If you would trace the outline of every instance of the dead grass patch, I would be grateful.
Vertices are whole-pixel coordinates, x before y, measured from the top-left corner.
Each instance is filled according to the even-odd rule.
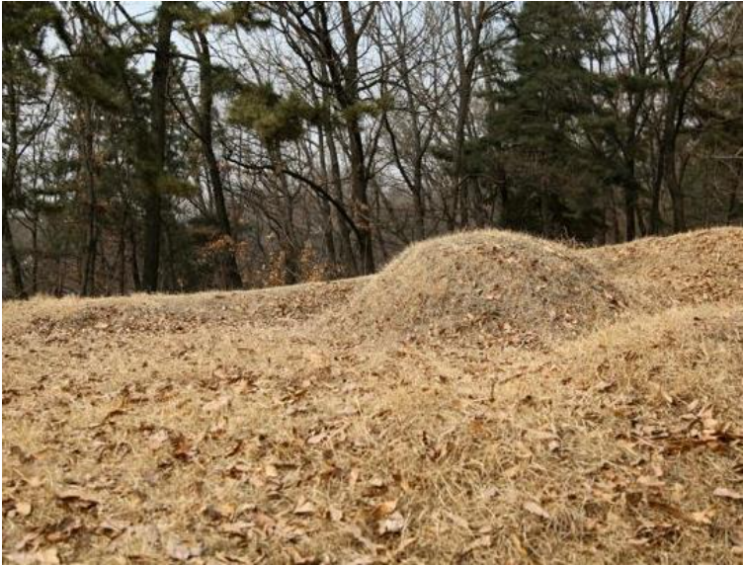
[[[562,245],[515,233],[490,230],[464,233],[430,240],[411,246],[354,296],[339,318],[342,331],[371,331],[381,335],[396,332],[406,337],[430,335],[443,338],[469,340],[473,333],[485,333],[501,343],[523,347],[538,345],[553,337],[571,338],[619,315],[639,299],[617,285],[577,252]]]
[[[12,563],[627,563],[737,563],[743,548],[743,344],[743,308],[729,280],[712,282],[723,301],[648,310],[642,286],[605,271],[594,251],[575,251],[510,234],[478,233],[419,245],[377,277],[343,283],[254,292],[91,300],[42,300],[3,306],[3,559]],[[534,333],[540,342],[503,339],[503,323],[518,332]],[[493,322],[462,321],[469,309]],[[724,269],[736,277],[743,255]],[[499,292],[501,302],[484,299],[482,292]],[[531,275],[539,289],[515,279]],[[353,324],[376,324],[371,332]],[[573,271],[591,282],[572,280]],[[624,253],[621,246],[600,253]]]
[[[743,227],[730,227],[695,231],[668,237],[645,238],[629,244],[603,247],[586,250],[585,255],[596,262],[600,268],[620,284],[626,287],[637,288],[656,302],[664,305],[683,304],[699,304],[724,300],[743,301]]]

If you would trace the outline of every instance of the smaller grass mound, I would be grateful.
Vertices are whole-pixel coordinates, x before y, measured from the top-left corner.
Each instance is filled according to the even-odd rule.
[[[232,292],[214,291],[189,294],[137,294],[129,296],[100,297],[91,299],[71,296],[60,299],[48,296],[38,296],[29,301],[7,303],[2,306],[10,321],[2,328],[10,336],[38,333],[46,337],[77,332],[118,335],[136,333],[179,334],[200,326],[224,327],[265,326],[285,327],[320,315],[326,310],[344,304],[354,292],[363,286],[367,279],[359,278],[327,282],[315,282],[291,286]]]
[[[491,230],[465,233],[433,239],[411,246],[363,288],[350,302],[341,325],[344,329],[353,328],[359,331],[374,330],[378,333],[400,332],[406,335],[471,336],[472,332],[487,333],[511,345],[522,346],[539,343],[552,336],[568,338],[613,318],[629,304],[631,298],[603,275],[599,268],[564,246],[520,234]]]
[[[619,283],[625,286],[638,288],[658,303],[667,305],[680,304],[697,304],[727,300],[743,301],[743,228],[731,227],[695,231],[667,237],[643,238],[632,243],[591,249],[584,252]]]

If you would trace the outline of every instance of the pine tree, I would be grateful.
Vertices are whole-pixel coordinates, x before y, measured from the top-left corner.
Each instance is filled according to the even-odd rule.
[[[173,182],[167,173],[166,152],[167,114],[169,83],[173,57],[171,38],[180,2],[164,2],[158,7],[156,16],[149,28],[131,22],[136,32],[135,39],[127,44],[114,43],[112,26],[93,7],[73,4],[71,8],[79,19],[95,29],[95,41],[78,44],[64,31],[60,34],[71,56],[57,66],[64,85],[79,98],[93,101],[103,109],[126,118],[131,130],[129,149],[136,168],[144,211],[144,252],[143,289],[149,292],[157,291],[160,266],[160,249],[162,234],[162,212],[164,193]],[[152,45],[155,53],[149,77],[143,77],[133,61],[144,45]]]
[[[512,53],[513,68],[497,93],[489,123],[489,141],[519,166],[511,171],[519,177],[519,189],[508,195],[507,222],[518,224],[553,237],[564,231],[582,231],[594,223],[596,212],[594,204],[585,192],[580,190],[581,176],[575,172],[591,173],[591,159],[587,138],[588,130],[597,118],[594,97],[600,85],[597,77],[586,66],[586,59],[601,29],[583,6],[575,3],[542,2],[525,3],[515,22],[517,38]],[[592,177],[584,182],[596,182]]]
[[[19,192],[19,166],[21,155],[41,129],[41,123],[24,125],[23,109],[31,102],[43,97],[46,84],[46,76],[43,65],[45,58],[43,51],[43,41],[47,28],[59,23],[59,15],[53,3],[45,2],[5,2],[2,11],[3,30],[2,36],[3,130],[3,189],[2,220],[3,260],[8,264],[16,295],[25,299],[26,295],[20,259],[14,244],[10,218],[11,211],[18,206],[21,199]]]
[[[233,100],[230,107],[230,119],[233,123],[247,127],[254,131],[265,147],[271,162],[275,181],[286,202],[286,207],[283,214],[285,223],[282,240],[282,253],[284,257],[284,284],[292,284],[298,281],[300,244],[295,233],[289,186],[282,151],[282,144],[298,139],[304,132],[305,122],[314,120],[317,115],[317,110],[304,101],[297,92],[291,92],[285,96],[278,95],[271,84],[243,85],[240,92]]]

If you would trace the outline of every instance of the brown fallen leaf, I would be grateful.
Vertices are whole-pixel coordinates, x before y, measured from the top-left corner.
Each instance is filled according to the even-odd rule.
[[[348,563],[348,565],[375,565],[379,563],[379,559],[374,556],[361,556]]]
[[[346,532],[353,537],[356,541],[362,545],[372,554],[376,554],[379,546],[370,540],[362,534],[361,528],[356,525],[352,524],[347,524],[345,527]]]
[[[539,441],[548,441],[552,440],[559,439],[554,432],[550,431],[540,430],[529,430],[528,433],[529,437]]]
[[[460,552],[460,556],[464,557],[469,554],[478,549],[484,549],[488,548],[492,546],[493,540],[491,535],[486,535],[478,538],[469,544]]]
[[[174,536],[169,536],[164,545],[167,555],[173,559],[180,561],[185,561],[193,557],[197,557],[201,556],[203,549],[200,544],[186,544],[181,540]]]
[[[320,432],[315,434],[311,436],[306,440],[309,445],[317,445],[323,442],[329,435],[324,431]]]
[[[60,561],[57,548],[50,548],[39,551],[9,554],[3,555],[8,561],[17,565],[59,565]]]
[[[27,479],[27,483],[29,487],[33,488],[37,488],[41,486],[44,482],[38,477],[32,476]]]
[[[338,522],[342,521],[343,517],[343,511],[339,508],[335,506],[331,505],[328,509],[328,514],[332,522]]]
[[[157,450],[165,444],[169,439],[169,435],[167,430],[161,429],[150,436],[148,440],[148,445],[153,451]]]
[[[194,451],[191,442],[181,432],[170,437],[172,452],[173,457],[181,461],[188,461],[194,457]]]
[[[386,482],[383,478],[377,477],[373,477],[373,478],[369,480],[369,485],[373,488],[377,489],[384,488],[386,484]]]
[[[228,396],[222,396],[214,400],[203,405],[202,408],[205,412],[215,412],[226,408],[230,406],[232,399]]]
[[[235,510],[234,504],[224,503],[222,504],[210,504],[205,507],[203,511],[204,515],[213,520],[220,520],[227,519],[234,516]]]
[[[109,421],[114,417],[126,414],[126,410],[120,407],[119,408],[115,408],[109,411],[102,419],[98,425],[93,427],[98,427],[103,425]]]
[[[378,535],[396,534],[402,531],[405,525],[405,520],[402,514],[398,510],[378,523],[377,529]]]
[[[503,477],[510,479],[515,477],[517,475],[522,471],[522,469],[520,465],[515,465],[507,469],[502,473]]]
[[[219,529],[222,532],[229,535],[233,535],[242,537],[246,535],[253,525],[252,522],[240,521],[236,522],[223,524]]]
[[[18,515],[22,517],[25,517],[31,514],[32,508],[31,504],[27,502],[16,502],[15,509]]]
[[[655,476],[644,475],[646,476],[641,476],[636,480],[640,484],[652,488],[661,488],[667,485],[666,484],[665,481],[658,480]]]
[[[239,453],[242,449],[244,444],[244,440],[242,439],[238,439],[233,446],[225,455],[225,457],[231,457]]]
[[[40,538],[40,533],[29,533],[24,536],[20,541],[15,544],[14,549],[18,552],[24,551],[31,546],[32,542],[34,542]],[[38,547],[36,544],[34,547]]]
[[[321,562],[317,557],[311,555],[309,556],[305,556],[300,553],[295,549],[291,547],[287,547],[286,550],[291,557],[291,561],[293,565],[315,565]]]
[[[47,541],[51,543],[60,543],[70,539],[73,536],[82,530],[83,524],[81,519],[76,516],[67,515],[63,518],[59,522],[49,526],[47,529],[48,530],[45,536]]]
[[[689,519],[693,522],[698,524],[707,525],[712,525],[712,520],[715,515],[715,510],[710,508],[702,511],[693,512],[689,515]]]
[[[84,489],[75,487],[62,490],[56,493],[56,497],[61,501],[68,504],[74,504],[83,508],[91,508],[99,504],[99,499]]]
[[[104,521],[97,529],[97,533],[107,536],[111,538],[115,538],[122,534],[130,526],[129,522],[118,520],[109,520]]]
[[[254,523],[258,528],[262,530],[267,531],[276,527],[277,523],[275,519],[268,515],[262,512],[256,512],[253,518]]]
[[[612,381],[600,381],[594,388],[595,391],[601,393],[605,393],[610,391],[616,387],[616,382]]]
[[[527,511],[535,515],[548,520],[552,518],[550,515],[543,507],[536,503],[531,501],[527,501],[529,502],[524,503],[523,508]]]
[[[215,556],[218,562],[232,563],[236,563],[240,565],[252,565],[253,561],[247,558],[244,558],[237,555],[231,554],[226,554],[222,552],[216,552]]]
[[[316,511],[316,507],[311,501],[301,500],[300,501],[293,511],[294,514],[299,515],[313,515]]]
[[[737,492],[723,487],[720,487],[714,490],[713,495],[721,498],[725,498],[733,500],[739,501],[743,500],[743,494]]]
[[[736,530],[738,531],[733,531],[731,536],[731,540],[734,546],[734,550],[739,549],[741,554],[743,554],[743,527]]]
[[[387,516],[391,514],[396,510],[398,502],[397,499],[381,502],[373,508],[371,515],[374,521],[378,521]]]

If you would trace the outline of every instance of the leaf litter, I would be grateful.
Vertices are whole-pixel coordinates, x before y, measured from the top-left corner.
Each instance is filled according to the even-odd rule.
[[[740,229],[718,229],[606,248],[579,250],[501,232],[477,232],[418,244],[377,277],[251,292],[94,299],[43,299],[3,305],[3,550],[8,563],[246,563],[613,562],[735,563],[743,553],[743,406],[743,237]]]

